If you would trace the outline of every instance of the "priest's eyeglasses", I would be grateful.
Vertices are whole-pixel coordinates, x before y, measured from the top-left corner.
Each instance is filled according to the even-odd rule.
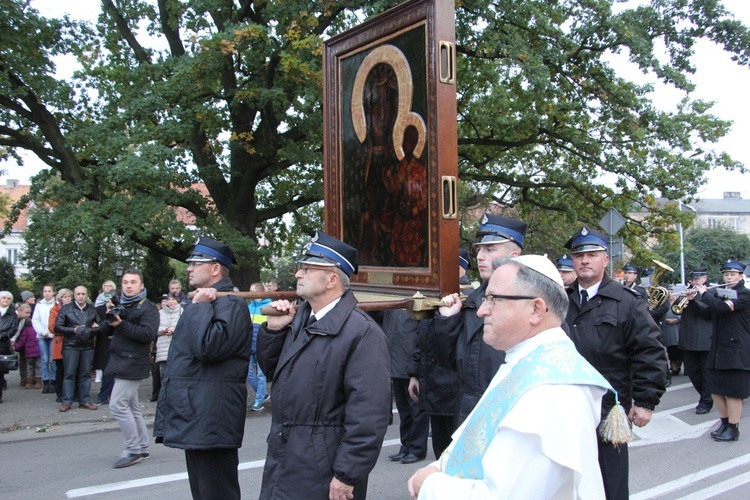
[[[497,301],[508,300],[532,300],[538,297],[523,295],[510,295],[490,294],[486,294],[482,299],[482,304],[492,309]]]

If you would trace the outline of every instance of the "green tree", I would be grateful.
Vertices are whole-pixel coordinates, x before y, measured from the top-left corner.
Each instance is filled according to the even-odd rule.
[[[0,260],[0,290],[9,291],[13,296],[15,302],[20,302],[20,291],[18,288],[15,276],[14,266],[9,262],[7,258],[3,257]]]
[[[173,278],[173,271],[170,265],[170,259],[159,253],[149,249],[146,254],[143,260],[143,266],[141,270],[143,274],[148,293],[148,298],[159,305],[161,295],[168,292],[169,281]]]
[[[711,282],[719,283],[723,282],[720,270],[722,264],[731,259],[745,262],[750,261],[750,238],[746,235],[724,226],[720,226],[713,228],[701,227],[691,229],[685,233],[684,240],[686,275],[692,268],[701,267],[706,268]],[[665,256],[668,260],[668,264],[675,269],[675,281],[679,281],[679,274],[680,256],[678,251],[665,251]]]
[[[222,1],[104,0],[96,27],[65,19],[47,19],[22,0],[2,0],[0,15],[0,160],[30,151],[52,168],[35,179],[35,196],[43,192],[53,217],[66,206],[101,218],[86,218],[84,230],[102,234],[104,227],[119,237],[182,261],[195,237],[175,212],[183,208],[196,215],[190,226],[230,243],[242,263],[232,276],[243,290],[268,266],[268,257],[292,248],[299,235],[319,226],[322,191],[321,41],[399,2],[395,1]],[[614,1],[466,0],[457,3],[456,20],[459,86],[459,170],[470,199],[513,206],[524,219],[536,215],[540,242],[548,233],[545,213],[561,213],[555,237],[539,246],[557,247],[572,222],[594,223],[612,206],[627,214],[637,205],[648,206],[649,218],[629,221],[625,233],[632,248],[638,238],[672,232],[676,210],[655,205],[656,197],[687,198],[696,193],[710,167],[743,168],[726,155],[710,147],[730,126],[710,114],[711,104],[691,97],[692,47],[700,38],[719,42],[741,65],[748,65],[749,29],[729,16],[719,0],[653,0],[647,4],[613,10]],[[649,96],[650,85],[638,85],[617,74],[605,56],[622,53],[643,71],[684,93],[684,99],[674,111],[657,110]],[[82,68],[68,81],[55,76],[54,56],[75,55]],[[617,177],[616,189],[591,182],[603,172]],[[196,181],[205,184],[209,199],[195,188]],[[292,213],[294,224],[288,226],[282,215]],[[271,244],[259,251],[261,236]]]

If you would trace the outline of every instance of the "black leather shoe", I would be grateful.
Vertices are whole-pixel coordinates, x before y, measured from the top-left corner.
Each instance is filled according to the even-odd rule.
[[[407,454],[403,452],[399,452],[399,453],[393,455],[389,455],[388,459],[389,458],[392,461],[401,461],[405,456],[406,458]]]
[[[728,427],[728,423],[721,422],[720,426],[714,431],[710,432],[711,437],[715,437],[720,434]]]
[[[727,426],[722,432],[713,437],[714,440],[723,442],[727,441],[737,441],[739,437],[739,432],[738,428]]]
[[[424,460],[424,457],[420,458],[411,453],[409,453],[401,459],[401,463],[404,464],[411,464]]]
[[[696,407],[696,409],[695,413],[699,415],[703,415],[709,413],[711,409],[710,407],[700,405]]]

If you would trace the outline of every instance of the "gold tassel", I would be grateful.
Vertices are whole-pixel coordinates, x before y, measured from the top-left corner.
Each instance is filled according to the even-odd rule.
[[[600,424],[598,432],[601,437],[606,441],[616,445],[630,443],[633,439],[633,435],[630,421],[625,410],[618,402],[611,410],[604,421]]]

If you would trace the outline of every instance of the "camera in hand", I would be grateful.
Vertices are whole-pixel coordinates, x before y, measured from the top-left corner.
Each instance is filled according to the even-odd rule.
[[[109,309],[108,309],[106,314],[114,316],[115,315],[121,315],[124,311],[125,310],[124,306],[120,305],[116,305]]]
[[[104,295],[108,302],[112,304],[112,306],[107,308],[106,313],[108,316],[121,315],[124,311],[124,307],[119,304],[119,297],[116,291],[112,291],[104,293]]]

